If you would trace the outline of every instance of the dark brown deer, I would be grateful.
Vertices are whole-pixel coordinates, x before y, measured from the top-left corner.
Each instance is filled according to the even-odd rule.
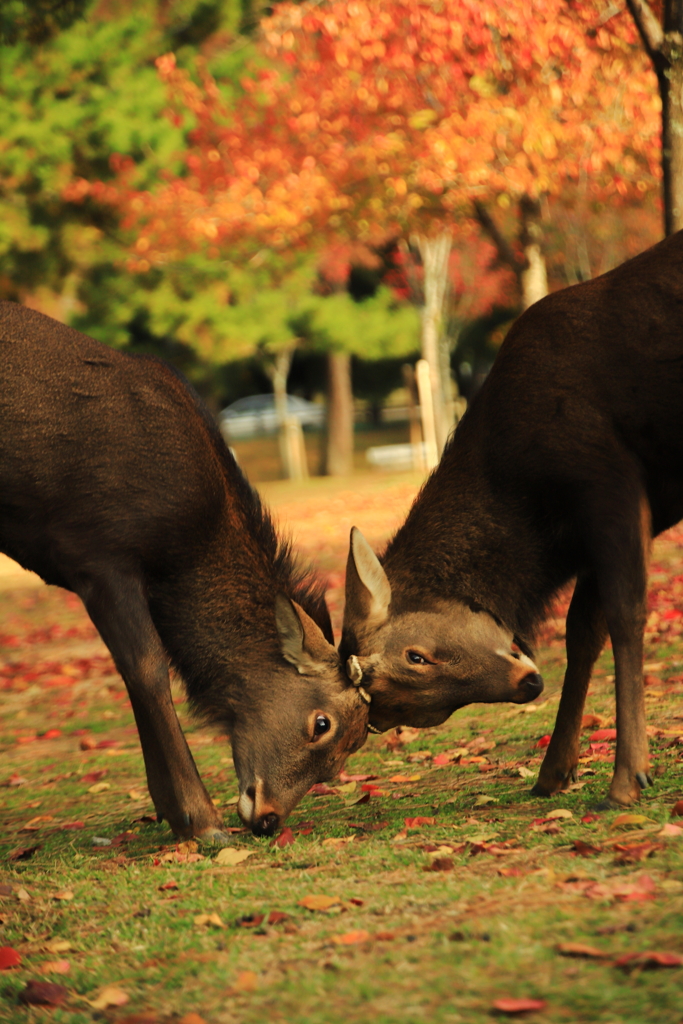
[[[157,358],[120,354],[34,311],[9,302],[0,303],[0,550],[47,581],[78,593],[126,683],[140,736],[150,792],[157,812],[178,836],[223,839],[220,817],[201,782],[175,713],[169,686],[169,662],[180,672],[194,711],[230,735],[240,788],[239,814],[256,835],[271,834],[313,783],[331,778],[366,737],[367,708],[343,672],[321,588],[296,569],[288,546],[278,539],[269,516],[242,475],[206,409],[182,378]]]
[[[575,777],[582,711],[593,665],[609,634],[616,664],[617,750],[609,803],[629,806],[650,783],[642,675],[648,553],[652,537],[683,518],[683,231],[603,276],[551,295],[526,310],[509,332],[486,382],[454,434],[441,459],[380,562],[357,531],[351,537],[342,650],[350,675],[371,694],[370,724],[383,730],[398,724],[432,727],[469,702],[528,701],[543,687],[531,658],[534,632],[559,588],[577,578],[567,620],[567,667],[556,725],[534,792],[547,796],[564,788]]]

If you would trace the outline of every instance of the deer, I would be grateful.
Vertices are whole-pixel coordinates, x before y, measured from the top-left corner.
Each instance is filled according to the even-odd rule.
[[[312,784],[335,778],[347,758],[367,738],[367,703],[342,670],[322,586],[309,571],[298,567],[289,542],[279,536],[268,513],[229,452],[210,413],[182,376],[159,358],[116,351],[40,313],[11,302],[1,302],[0,321],[0,550],[48,583],[77,593],[110,653],[128,691],[140,739],[150,794],[159,820],[166,820],[177,837],[227,843],[220,816],[203,784],[176,715],[170,687],[170,667],[181,677],[192,712],[230,737],[240,792],[237,808],[242,821],[256,836],[273,835]]]
[[[679,232],[600,277],[550,294],[527,309],[509,330],[488,377],[462,419],[398,531],[379,559],[357,529],[352,531],[347,567],[344,621],[340,648],[349,676],[370,695],[370,729],[382,731],[399,725],[436,726],[458,709],[475,702],[528,702],[540,694],[544,685],[534,660],[534,637],[560,589],[576,581],[566,620],[566,668],[555,726],[533,792],[546,797],[562,791],[576,779],[582,714],[593,667],[609,636],[614,656],[617,740],[614,773],[602,808],[632,805],[652,782],[649,767],[643,680],[648,560],[652,538],[683,519],[683,232]]]

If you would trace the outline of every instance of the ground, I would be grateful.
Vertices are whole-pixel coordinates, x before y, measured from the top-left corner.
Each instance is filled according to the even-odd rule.
[[[536,1024],[679,1024],[683,1019],[683,818],[672,815],[683,792],[683,533],[672,532],[657,542],[652,569],[646,663],[647,701],[655,786],[630,813],[592,811],[606,791],[612,767],[614,713],[611,652],[602,654],[589,695],[579,778],[567,793],[546,801],[530,794],[557,707],[564,658],[562,600],[543,634],[539,662],[547,684],[541,699],[528,706],[471,706],[438,728],[373,737],[348,763],[342,780],[306,797],[279,838],[258,840],[242,830],[234,809],[237,787],[227,741],[189,722],[178,686],[177,706],[202,776],[235,835],[228,853],[175,841],[165,826],[154,821],[133,719],[121,681],[77,598],[3,565],[0,580],[0,640],[2,833],[0,848],[0,1021],[111,1022],[134,1024],[250,1024],[262,1020],[311,1024],[474,1024],[519,1016]],[[262,492],[301,550],[328,576],[333,617],[339,627],[348,528],[355,523],[377,547],[401,521],[420,483],[415,476],[364,475],[344,483],[315,479],[302,486],[267,483]],[[18,1000],[51,998],[53,1009],[28,1008]]]

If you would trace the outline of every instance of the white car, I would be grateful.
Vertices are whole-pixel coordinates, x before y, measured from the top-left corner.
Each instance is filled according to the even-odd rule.
[[[221,412],[218,417],[219,427],[227,443],[235,440],[263,434],[276,433],[278,424],[274,395],[270,393],[250,396],[237,400]],[[296,417],[303,427],[321,427],[325,419],[325,411],[324,407],[293,395],[287,395],[287,407],[288,415]]]

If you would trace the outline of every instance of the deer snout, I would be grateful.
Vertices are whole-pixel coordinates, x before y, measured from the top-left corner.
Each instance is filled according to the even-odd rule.
[[[513,699],[518,703],[526,703],[536,698],[543,690],[543,680],[536,666],[529,657],[520,652],[513,654],[504,655],[510,666],[509,671],[509,682],[516,695]]]
[[[257,837],[266,836],[272,836],[275,832],[279,823],[279,815],[274,812],[269,812],[254,820],[251,824],[252,833]]]
[[[272,836],[286,815],[282,814],[273,803],[265,797],[263,780],[257,776],[255,785],[247,787],[240,796],[237,807],[238,814],[245,825],[250,828],[255,836]]]

